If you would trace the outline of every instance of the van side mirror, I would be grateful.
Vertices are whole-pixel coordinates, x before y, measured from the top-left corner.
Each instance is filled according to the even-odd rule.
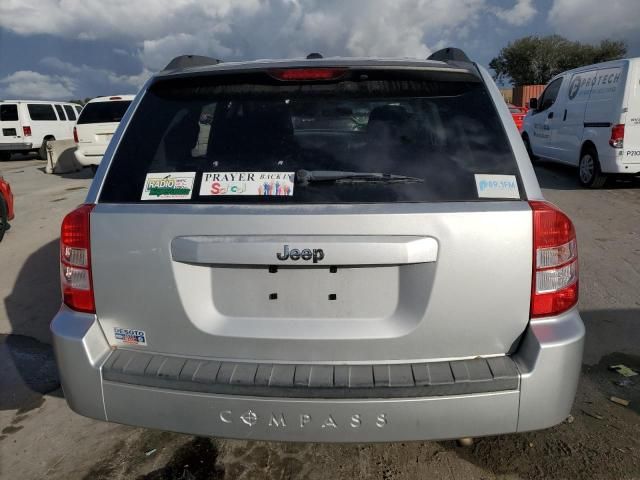
[[[529,108],[534,111],[538,109],[538,99],[536,98],[531,98],[529,101]]]

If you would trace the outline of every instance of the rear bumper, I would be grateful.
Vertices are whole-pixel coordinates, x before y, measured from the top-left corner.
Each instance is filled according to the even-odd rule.
[[[166,430],[219,437],[284,441],[337,442],[368,442],[440,439],[490,435],[545,428],[557,424],[567,417],[573,403],[581,367],[584,327],[576,308],[560,316],[529,324],[518,351],[512,357],[519,370],[519,387],[514,390],[455,395],[405,398],[360,398],[356,399],[259,397],[197,392],[137,385],[103,379],[102,369],[112,352],[94,316],[73,312],[63,307],[51,324],[62,384],[69,406],[79,414],[103,420]]]
[[[75,157],[78,163],[84,166],[99,165],[103,157],[103,152],[99,154],[89,154],[78,147],[74,152]]]
[[[602,171],[605,173],[622,174],[636,175],[640,174],[640,164],[637,157],[627,157],[624,153],[627,149],[618,149],[610,148],[603,152],[599,152],[599,159]],[[628,160],[631,160],[636,163],[632,163]]]
[[[21,151],[30,150],[34,148],[33,143],[25,142],[18,143],[0,143],[0,151]]]

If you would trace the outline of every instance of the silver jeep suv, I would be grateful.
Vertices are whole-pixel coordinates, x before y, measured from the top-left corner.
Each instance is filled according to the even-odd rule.
[[[456,49],[445,49],[423,60],[319,58],[231,63],[195,56],[178,57],[147,83],[129,108],[111,142],[84,204],[65,218],[61,233],[61,278],[64,303],[51,324],[64,392],[71,408],[82,415],[113,422],[209,436],[292,441],[349,442],[457,438],[541,429],[561,422],[570,412],[581,367],[584,327],[576,307],[578,292],[576,235],[570,219],[543,198],[526,151],[504,101],[488,73]]]

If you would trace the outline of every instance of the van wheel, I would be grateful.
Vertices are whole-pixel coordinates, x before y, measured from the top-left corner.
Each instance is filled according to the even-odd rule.
[[[585,187],[594,189],[603,187],[608,177],[602,173],[596,150],[593,148],[588,148],[583,151],[579,162],[578,171],[580,184]]]
[[[5,233],[9,228],[8,219],[8,209],[4,199],[0,197],[0,242],[3,238]]]
[[[522,135],[522,139],[526,148],[529,158],[532,163],[536,162],[538,159],[534,154],[531,147],[528,135],[526,133]]]
[[[49,141],[55,140],[55,138],[53,137],[49,137],[44,139],[40,148],[38,151],[38,155],[41,160],[48,160],[48,153],[47,146]]]
[[[6,161],[10,160],[11,154],[11,152],[7,151],[0,151],[0,161]]]

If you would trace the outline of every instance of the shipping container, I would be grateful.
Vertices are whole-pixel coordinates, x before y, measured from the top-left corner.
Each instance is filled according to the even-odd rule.
[[[538,98],[544,90],[545,85],[521,85],[513,88],[513,92],[512,103],[517,106],[524,107],[528,107],[529,100],[532,98]]]

